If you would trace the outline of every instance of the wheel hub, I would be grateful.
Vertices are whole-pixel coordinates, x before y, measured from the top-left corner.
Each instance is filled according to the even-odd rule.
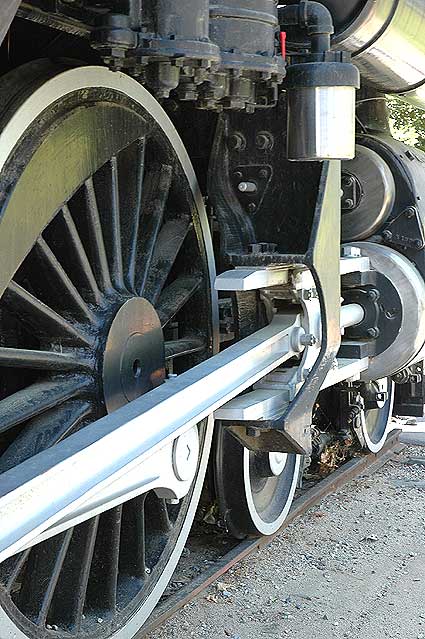
[[[108,412],[113,411],[163,383],[165,376],[165,361],[163,333],[160,320],[154,308],[146,299],[134,297],[128,300],[121,306],[114,318],[110,327],[106,342],[103,363],[103,385],[105,402]]]
[[[270,471],[272,475],[277,477],[282,474],[286,464],[287,460],[287,454],[278,452],[271,452],[267,455],[269,455],[269,461]]]

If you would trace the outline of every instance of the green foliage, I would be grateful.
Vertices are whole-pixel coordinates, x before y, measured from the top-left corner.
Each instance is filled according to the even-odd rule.
[[[425,152],[425,111],[421,110],[393,97],[388,97],[388,104],[390,115],[390,123],[394,137],[406,143],[421,149]]]

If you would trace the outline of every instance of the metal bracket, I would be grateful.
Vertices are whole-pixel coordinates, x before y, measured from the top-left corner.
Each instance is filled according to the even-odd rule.
[[[339,161],[329,161],[323,163],[309,245],[305,255],[270,255],[270,265],[265,262],[267,256],[262,255],[261,267],[255,265],[255,256],[250,256],[249,266],[241,267],[222,274],[216,279],[216,289],[221,290],[247,290],[285,286],[288,282],[289,274],[295,269],[299,271],[295,278],[309,278],[311,282],[310,290],[315,289],[313,298],[317,295],[316,306],[321,322],[321,335],[312,358],[307,348],[305,356],[311,358],[311,367],[303,366],[303,381],[298,393],[290,399],[284,414],[273,422],[269,427],[284,434],[289,449],[302,454],[311,454],[311,425],[313,408],[319,392],[334,362],[341,343],[340,318],[341,293],[340,272],[351,272],[355,263],[362,271],[368,263],[359,256],[346,256],[346,264],[341,270],[340,261],[340,205],[341,167]],[[236,424],[230,428],[240,439],[245,437],[242,427]],[[309,305],[306,298],[300,300],[305,307]],[[254,447],[253,438],[249,438],[249,448]],[[263,440],[272,436],[262,433]],[[306,288],[300,284],[297,289]]]

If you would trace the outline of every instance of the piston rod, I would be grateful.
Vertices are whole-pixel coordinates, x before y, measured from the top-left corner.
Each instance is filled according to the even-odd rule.
[[[358,304],[352,303],[353,304],[348,304],[341,307],[341,311],[340,320],[341,329],[347,328],[358,324],[362,322],[365,316],[364,310],[362,306]]]

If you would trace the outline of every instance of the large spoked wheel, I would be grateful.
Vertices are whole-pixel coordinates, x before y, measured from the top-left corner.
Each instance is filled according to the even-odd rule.
[[[391,421],[393,409],[394,397],[394,382],[389,378],[384,378],[379,380],[366,383],[362,391],[364,403],[364,409],[360,416],[361,434],[367,449],[374,453],[379,452],[384,446],[391,428]]]
[[[216,455],[216,488],[224,521],[230,533],[237,538],[243,538],[249,535],[257,536],[274,534],[281,527],[285,520],[293,500],[298,478],[301,459],[299,455],[273,452],[269,453],[253,453],[243,446],[227,431],[222,427],[217,430]]]
[[[213,261],[205,210],[187,154],[171,122],[153,98],[131,78],[99,67],[60,68],[44,61],[30,64],[0,79],[0,195],[1,199],[0,228],[0,473],[7,470],[163,382],[168,373],[179,373],[214,353],[216,341],[216,310],[212,295]],[[163,592],[182,551],[196,509],[209,454],[212,422],[199,424],[200,448],[197,475],[188,496],[172,505],[151,491],[0,563],[0,638],[5,639],[39,639],[70,637],[129,639],[139,630]]]

